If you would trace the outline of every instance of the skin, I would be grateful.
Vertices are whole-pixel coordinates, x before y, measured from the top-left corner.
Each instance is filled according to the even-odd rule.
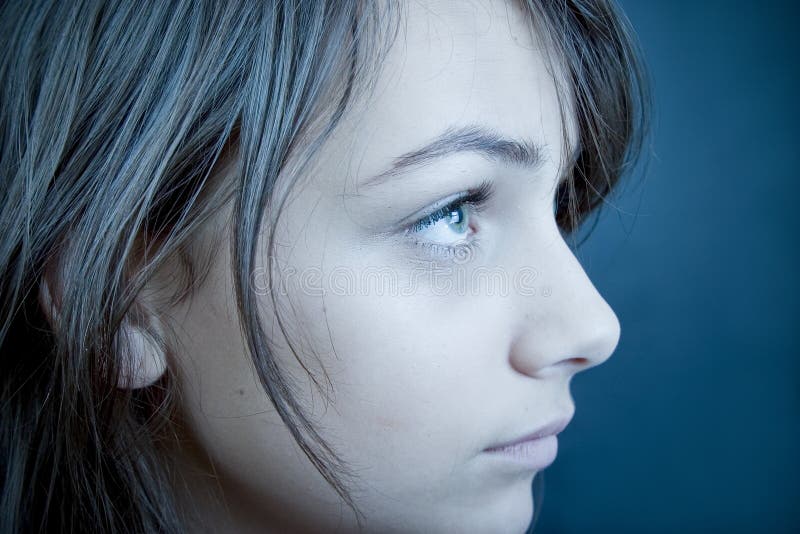
[[[288,293],[279,297],[280,314],[289,325],[289,340],[276,328],[276,311],[268,295],[259,296],[261,318],[280,366],[295,379],[297,394],[320,433],[359,476],[350,486],[370,532],[524,532],[532,516],[531,482],[537,470],[488,457],[484,448],[514,439],[575,412],[569,389],[571,377],[608,359],[621,334],[618,319],[590,281],[557,229],[552,208],[555,188],[570,149],[561,145],[565,129],[574,141],[576,125],[561,123],[555,83],[545,66],[543,52],[521,14],[503,2],[408,3],[402,31],[383,64],[374,94],[363,94],[294,190],[278,222],[276,255]],[[195,236],[195,250],[217,246],[209,277],[190,300],[158,313],[175,339],[175,361],[171,361],[181,393],[179,413],[184,444],[175,454],[179,464],[176,491],[196,531],[354,531],[355,518],[294,443],[255,375],[237,318],[227,238],[232,206],[228,204]],[[459,152],[409,168],[379,183],[364,184],[390,166],[395,159],[429,142],[448,128],[478,124],[508,139],[528,139],[542,146],[542,163],[534,168],[504,163],[477,153]],[[411,235],[398,228],[441,200],[478,186],[483,180],[492,183],[493,195],[481,212],[470,213],[466,234],[445,223]],[[497,268],[511,284],[509,291],[443,291],[421,272],[446,271],[438,282],[477,275],[481,268]],[[368,267],[385,269],[405,291],[371,287],[359,277]],[[326,372],[332,383],[329,399],[317,391],[287,345],[292,340],[300,358],[321,381]],[[467,259],[455,260],[439,251],[473,238],[480,242]],[[354,285],[347,291],[335,290],[329,282],[333,273],[349,272]],[[533,271],[533,294],[512,286],[515,274]],[[260,243],[259,269],[267,269],[266,242]],[[290,273],[314,273],[316,285]]]

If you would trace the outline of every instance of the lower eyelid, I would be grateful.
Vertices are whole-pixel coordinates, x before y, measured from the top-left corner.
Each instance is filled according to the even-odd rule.
[[[448,261],[454,261],[458,263],[465,263],[475,255],[478,249],[479,241],[476,237],[472,239],[455,245],[447,245],[418,240],[412,244],[416,247],[425,250],[425,253],[431,256]]]

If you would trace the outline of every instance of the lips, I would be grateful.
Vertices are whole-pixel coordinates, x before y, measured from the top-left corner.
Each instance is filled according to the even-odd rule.
[[[550,436],[556,435],[564,430],[571,420],[571,416],[554,420],[532,432],[523,435],[510,441],[496,444],[484,450],[488,452],[499,451],[520,444]]]

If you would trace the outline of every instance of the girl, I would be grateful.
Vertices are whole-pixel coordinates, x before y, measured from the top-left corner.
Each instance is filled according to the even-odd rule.
[[[556,458],[556,436],[574,414],[569,385],[573,374],[604,362],[617,345],[621,326],[564,241],[603,200],[635,157],[641,140],[645,95],[631,33],[618,9],[603,0],[365,2],[361,1],[179,2],[60,2],[43,0],[2,5],[1,211],[2,491],[0,530],[102,532],[522,532],[533,515],[531,481]]]

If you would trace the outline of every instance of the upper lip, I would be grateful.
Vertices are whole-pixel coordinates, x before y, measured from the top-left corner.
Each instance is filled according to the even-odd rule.
[[[565,429],[571,420],[571,416],[556,419],[532,432],[526,434],[510,441],[494,445],[486,449],[488,451],[500,449],[518,444],[523,442],[542,438],[560,433]]]

